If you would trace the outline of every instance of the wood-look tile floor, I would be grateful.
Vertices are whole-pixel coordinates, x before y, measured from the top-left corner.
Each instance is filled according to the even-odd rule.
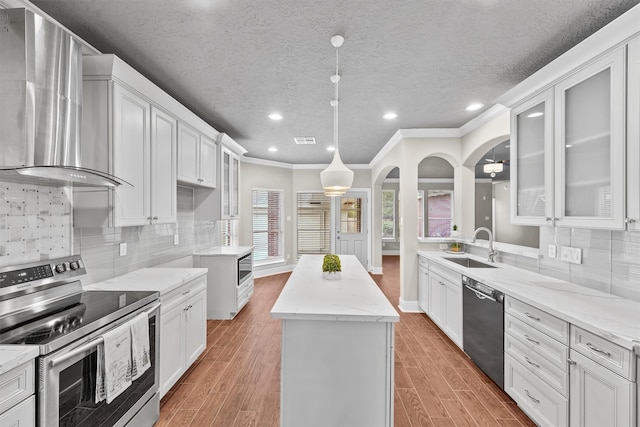
[[[279,425],[280,351],[280,321],[270,319],[269,312],[290,274],[280,274],[256,280],[254,295],[243,311],[231,321],[208,321],[207,349],[161,401],[160,418],[156,426],[218,426],[222,427],[245,426],[267,427]],[[395,329],[395,396],[394,407],[395,427],[486,426],[535,426],[510,398],[473,364],[467,356],[451,342],[425,314],[403,313],[398,310],[401,318]],[[383,261],[384,275],[372,276],[395,307],[399,298],[399,256],[384,256]]]

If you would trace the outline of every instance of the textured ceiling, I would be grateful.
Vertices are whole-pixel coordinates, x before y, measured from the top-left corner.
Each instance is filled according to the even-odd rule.
[[[104,53],[115,53],[220,131],[227,133],[248,150],[247,156],[292,163],[328,163],[333,155],[325,150],[332,142],[332,85],[328,77],[334,72],[335,54],[329,38],[338,32],[346,37],[340,52],[341,73],[340,92],[340,152],[346,164],[368,163],[399,128],[459,127],[484,110],[469,113],[463,109],[470,101],[479,101],[490,107],[500,95],[632,7],[640,0],[425,0],[403,1],[357,0],[122,0],[98,1],[76,0],[33,0],[37,6]],[[295,146],[294,136],[316,136],[316,146]],[[280,123],[271,121],[266,116],[276,110],[285,117]],[[399,118],[387,122],[380,117],[387,111],[396,111]],[[272,145],[280,150],[274,154],[267,151]]]

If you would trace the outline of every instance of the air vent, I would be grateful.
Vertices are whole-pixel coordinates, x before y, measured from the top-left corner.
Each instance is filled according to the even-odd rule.
[[[305,137],[294,137],[294,140],[296,144],[301,145],[305,145],[316,144],[316,140],[315,137],[312,137],[309,136]]]

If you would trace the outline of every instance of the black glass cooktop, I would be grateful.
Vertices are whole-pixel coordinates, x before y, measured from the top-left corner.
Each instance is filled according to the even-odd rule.
[[[41,346],[40,354],[45,354],[89,334],[94,331],[112,322],[157,299],[157,292],[129,291],[85,291],[67,297],[45,307],[36,307],[33,314],[28,321],[12,325],[0,331],[0,344],[28,344]],[[39,315],[35,311],[46,314]],[[24,312],[19,315],[24,318]]]

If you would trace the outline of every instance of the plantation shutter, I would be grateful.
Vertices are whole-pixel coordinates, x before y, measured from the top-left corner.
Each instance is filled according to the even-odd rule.
[[[283,256],[282,231],[282,192],[278,191],[260,190],[253,190],[253,230],[254,262],[282,260]]]
[[[331,198],[321,193],[298,193],[297,200],[297,251],[299,255],[304,254],[318,254],[329,253],[331,245],[330,238],[331,214]]]

